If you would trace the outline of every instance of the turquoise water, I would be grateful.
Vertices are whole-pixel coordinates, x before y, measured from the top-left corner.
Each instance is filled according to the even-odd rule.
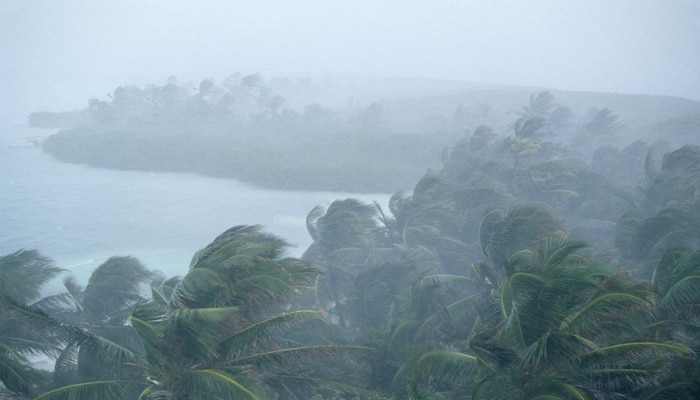
[[[300,256],[311,242],[305,226],[305,216],[316,205],[328,206],[335,199],[352,197],[368,202],[377,201],[385,207],[389,194],[364,194],[267,190],[232,180],[211,178],[190,174],[107,170],[58,162],[32,145],[31,139],[49,136],[53,131],[16,126],[2,128],[0,135],[0,256],[23,248],[38,250],[55,261],[58,266],[69,270],[84,282],[94,268],[113,255],[130,255],[138,258],[150,268],[161,270],[169,276],[185,274],[193,254],[229,227],[241,224],[260,224],[269,232],[284,238],[291,244],[290,255]]]

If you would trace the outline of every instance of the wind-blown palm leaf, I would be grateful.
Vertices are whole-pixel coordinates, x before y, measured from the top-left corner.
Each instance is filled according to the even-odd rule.
[[[227,332],[231,327],[239,324],[238,307],[218,307],[214,308],[200,308],[194,309],[182,308],[171,311],[167,314],[168,326],[165,331],[166,336],[177,338],[177,342],[184,344],[179,353],[193,362],[219,357],[217,347],[220,342],[223,332]]]
[[[226,231],[194,257],[190,271],[178,286],[173,297],[180,305],[188,307],[235,306],[243,307],[242,312],[257,314],[267,308],[282,304],[297,293],[300,285],[312,285],[318,272],[307,264],[291,258],[283,258],[284,241],[273,236],[262,233],[258,226],[237,226]]]
[[[240,304],[247,307],[252,311],[257,311],[265,307],[270,304],[276,304],[287,301],[291,297],[295,295],[295,289],[304,286],[310,286],[317,273],[317,270],[305,265],[296,265],[289,263],[282,265],[274,263],[259,274],[240,279],[230,286],[231,294],[231,298],[236,299],[235,304]],[[278,270],[283,270],[285,274],[278,274]],[[259,264],[265,263],[261,260]],[[245,294],[241,297],[239,293]]]
[[[665,253],[655,268],[652,278],[653,288],[658,297],[657,306],[662,313],[668,318],[679,319],[678,312],[685,307],[690,307],[700,304],[700,251],[693,252],[683,249],[671,249]]]
[[[66,344],[61,352],[55,360],[53,374],[53,381],[56,386],[67,386],[80,380],[77,375],[78,367],[78,357],[79,349],[75,342],[71,344]]]
[[[233,398],[240,399],[250,399],[255,400],[266,398],[257,385],[247,377],[244,370],[238,370],[236,374],[231,374],[231,369],[224,371],[217,369],[198,369],[184,375],[183,386],[188,387],[189,397],[194,400],[223,399]]]
[[[358,273],[354,283],[349,293],[346,306],[348,319],[354,328],[363,330],[368,329],[376,329],[383,330],[388,328],[385,324],[399,293],[409,287],[415,278],[422,275],[415,262],[407,260],[400,262],[386,262],[376,266],[368,268]]]
[[[548,236],[537,242],[533,254],[534,259],[533,261],[545,267],[561,265],[564,261],[573,262],[572,258],[578,258],[578,261],[583,261],[584,257],[577,257],[573,254],[589,245],[585,243],[577,241],[570,241],[563,235],[558,235],[554,236]]]
[[[515,399],[520,398],[521,391],[520,386],[521,383],[517,375],[510,371],[504,370],[500,372],[490,376],[478,383],[474,389],[472,396],[472,400],[485,400],[508,399]]]
[[[163,281],[153,282],[151,289],[151,296],[152,300],[158,302],[164,307],[165,307],[173,296],[173,294],[176,288],[181,282],[181,278],[177,276],[166,279],[161,280]]]
[[[474,313],[475,303],[481,299],[475,294],[468,294],[458,299],[443,307],[439,307],[430,315],[425,318],[415,334],[416,338],[424,338],[431,332],[443,329],[451,331],[454,334],[463,333],[466,328],[471,329],[474,321],[464,321],[474,319]],[[433,282],[437,282],[445,288],[455,288],[459,290],[466,290],[462,293],[473,293],[467,290],[473,288],[473,282],[470,278],[441,275],[439,276],[429,276],[425,278],[418,283],[419,287],[425,285],[425,281],[434,278]],[[465,324],[469,325],[465,328],[458,326]]]
[[[51,301],[43,303],[56,306],[46,308],[56,318],[71,326],[68,334],[64,337],[65,353],[58,358],[54,368],[57,383],[64,384],[111,379],[121,375],[127,362],[132,364],[136,358],[135,354],[141,351],[141,345],[133,328],[127,325],[127,320],[132,307],[137,303],[144,300],[140,293],[143,285],[148,284],[155,275],[134,257],[111,257],[92,272],[86,286],[82,287],[74,277],[70,276],[63,280],[67,292],[52,296]]]
[[[114,364],[119,365],[129,363],[133,363],[136,359],[135,353],[129,349],[104,337],[93,334],[76,327],[68,326],[64,328],[68,333],[66,340],[68,346],[75,346],[79,347],[88,354],[109,364]]]
[[[589,120],[583,124],[583,129],[588,133],[597,136],[607,136],[614,133],[624,126],[618,120],[618,116],[614,114],[611,109],[605,108],[599,110],[593,110],[589,114]]]
[[[33,385],[35,382],[36,375],[35,371],[28,367],[28,363],[26,357],[13,351],[12,343],[0,343],[0,382],[2,382],[2,387],[19,394],[28,395],[33,392]]]
[[[297,368],[305,362],[321,359],[325,360],[337,357],[347,356],[349,353],[356,352],[368,353],[373,349],[361,346],[339,345],[320,345],[318,346],[307,346],[281,349],[262,352],[237,358],[229,362],[232,365],[254,365],[259,368],[267,369],[290,368]]]
[[[659,303],[658,306],[661,311],[672,315],[676,311],[687,305],[700,305],[700,275],[691,275],[683,278],[674,284],[665,294]]]
[[[695,254],[691,250],[684,248],[674,248],[666,251],[655,267],[651,281],[653,289],[658,295],[663,297],[674,284],[679,280],[689,275],[693,275],[700,270],[700,259],[696,259],[700,256],[700,252]]]
[[[561,231],[561,225],[551,214],[540,208],[531,206],[522,206],[513,209],[506,213],[499,210],[494,210],[486,214],[483,218],[479,228],[480,246],[487,261],[492,265],[500,268],[508,257],[520,250],[530,248],[537,240]]]
[[[207,268],[198,268],[190,270],[187,274],[177,285],[174,289],[169,301],[172,307],[202,307],[211,304],[217,304],[216,295],[224,289],[224,283],[223,278],[217,271]]]
[[[90,315],[100,318],[119,318],[125,320],[132,306],[137,302],[143,299],[140,295],[140,284],[149,283],[153,274],[137,259],[133,257],[111,257],[95,269],[91,274],[87,284],[82,293],[82,305]]]
[[[81,319],[77,317],[85,312],[82,305],[82,293],[84,289],[77,281],[74,276],[69,275],[63,279],[63,284],[66,289],[66,293],[60,293],[45,297],[34,304],[63,320],[75,323]]]
[[[666,384],[640,398],[644,400],[668,400],[699,398],[700,393],[697,387],[697,383],[692,381],[682,381],[671,384]]]
[[[248,353],[251,349],[259,349],[263,343],[269,343],[271,340],[271,335],[274,330],[291,327],[297,327],[306,325],[313,321],[317,321],[322,314],[322,311],[310,310],[300,310],[271,317],[267,319],[256,322],[242,329],[238,330],[231,335],[221,339],[218,345],[222,357],[226,358]]]
[[[320,239],[318,224],[318,220],[324,215],[326,211],[324,207],[316,205],[307,215],[306,220],[306,224],[307,230],[313,241],[317,243]]]
[[[670,370],[667,365],[672,361],[668,354],[683,356],[690,356],[694,354],[686,347],[673,343],[636,341],[638,342],[625,342],[599,348],[579,358],[579,366],[562,374],[565,378],[577,380],[580,384],[597,391],[610,392],[628,392],[650,387],[658,387],[660,380],[669,374]]]
[[[596,349],[595,344],[581,336],[557,332],[547,332],[541,336],[533,343],[526,348],[521,353],[519,363],[528,370],[530,370],[534,373],[538,373],[547,368],[555,368],[565,366],[569,366],[577,361],[582,356]]]
[[[8,297],[17,302],[26,304],[40,297],[40,291],[42,286],[66,270],[54,266],[52,260],[43,256],[36,250],[20,250],[11,254],[0,256],[0,296]]]
[[[544,134],[543,129],[546,125],[546,119],[539,117],[522,117],[517,120],[515,124],[514,129],[515,136],[521,139],[527,139],[536,138]]]
[[[3,318],[3,325],[0,331],[0,341],[15,340],[17,345],[13,350],[19,354],[32,355],[42,354],[49,355],[56,355],[56,346],[66,331],[60,323],[35,306],[21,304],[9,298],[0,298],[0,314]]]
[[[97,381],[91,382],[81,383],[63,387],[44,393],[33,399],[35,400],[72,400],[95,399],[122,399],[124,391],[124,382],[116,381]]]
[[[42,379],[39,373],[30,366],[29,357],[43,355],[54,357],[60,353],[60,341],[65,333],[63,326],[35,306],[22,304],[6,296],[1,296],[0,301],[0,317],[3,321],[0,325],[0,385],[8,390],[25,395],[30,395],[38,386]]]
[[[580,309],[566,317],[560,326],[559,330],[570,332],[581,335],[583,334],[592,335],[608,329],[613,328],[606,322],[615,320],[616,324],[625,323],[621,320],[620,315],[629,315],[630,312],[650,311],[651,304],[649,300],[643,297],[628,293],[612,292],[603,292],[595,297],[587,301]]]
[[[237,266],[229,260],[235,256],[240,262],[246,259],[251,260],[257,257],[270,258],[274,259],[281,256],[286,245],[285,241],[273,235],[263,233],[260,226],[254,225],[246,226],[240,225],[231,228],[221,234],[209,245],[196,253],[191,262],[190,268],[208,268],[213,270],[224,269],[234,273],[231,269]]]
[[[459,382],[462,384],[475,378],[477,372],[478,360],[476,357],[455,351],[450,351],[443,350],[439,351],[433,351],[423,355],[411,366],[410,371],[412,378],[414,382],[426,381],[432,379],[441,382]]]
[[[526,116],[535,116],[544,118],[548,116],[556,106],[554,102],[554,96],[548,91],[542,91],[531,95],[528,106],[523,106],[523,111],[518,113],[521,115]]]
[[[291,400],[301,400],[311,398],[315,395],[324,398],[334,398],[351,394],[363,399],[374,400],[382,400],[387,398],[383,394],[358,385],[351,384],[346,377],[335,380],[325,379],[299,374],[280,374],[278,378],[267,379],[268,384],[273,387],[278,388],[278,393],[283,393]]]

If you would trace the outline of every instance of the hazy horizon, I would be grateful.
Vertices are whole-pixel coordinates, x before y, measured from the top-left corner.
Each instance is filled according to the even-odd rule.
[[[4,90],[0,120],[18,124],[29,112],[44,110],[59,111],[86,107],[88,97],[104,98],[118,85],[164,83],[168,75],[194,82],[207,78],[220,79],[233,72],[261,73],[265,76],[345,76],[426,78],[583,91],[659,95],[700,100],[700,3],[688,0],[658,1],[590,1],[567,4],[557,1],[510,2],[344,1],[232,2],[214,1],[141,1],[98,2],[82,0],[52,1],[4,0],[0,5],[0,73]]]

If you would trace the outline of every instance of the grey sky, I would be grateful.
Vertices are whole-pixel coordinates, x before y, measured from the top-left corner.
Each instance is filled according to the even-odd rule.
[[[262,72],[265,76],[325,74],[440,78],[580,90],[671,95],[700,100],[700,3],[696,0],[649,0],[411,1],[375,1],[327,0],[300,1],[150,0],[0,0],[0,82],[4,86],[1,117],[23,118],[30,111],[84,107],[89,97],[103,98],[119,84],[163,83],[170,74],[194,82],[207,77],[221,78],[235,71],[246,73]]]

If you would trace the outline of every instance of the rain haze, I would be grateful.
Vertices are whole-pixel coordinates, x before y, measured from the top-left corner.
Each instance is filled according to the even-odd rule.
[[[700,399],[700,4],[700,0],[429,0],[188,0],[0,0],[0,399],[279,399]]]
[[[103,98],[118,85],[161,83],[169,76],[197,82],[206,78],[222,78],[233,72],[260,73],[266,76],[314,76],[339,75],[443,79],[571,90],[668,95],[700,100],[700,4],[693,0],[651,1],[471,1],[210,1],[46,1],[4,0],[0,5],[0,77],[3,88],[2,117],[19,123],[30,111],[84,108],[87,98]]]

